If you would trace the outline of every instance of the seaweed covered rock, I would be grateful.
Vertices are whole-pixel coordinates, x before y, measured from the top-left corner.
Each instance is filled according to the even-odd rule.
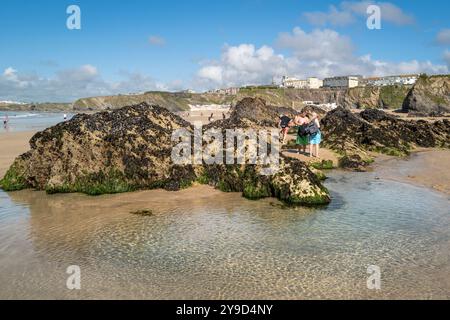
[[[244,128],[249,126],[256,127],[277,127],[278,125],[280,114],[293,114],[297,112],[293,109],[285,107],[277,107],[266,104],[266,101],[260,98],[244,98],[230,110],[231,114],[229,119],[225,120],[222,125],[231,128],[240,127]]]
[[[161,187],[171,190],[179,189],[182,184],[195,180],[193,166],[176,166],[171,164],[170,158],[173,145],[171,138],[173,130],[184,127],[189,128],[190,124],[163,108],[144,104],[126,107],[114,112],[103,112],[92,115],[77,115],[70,121],[59,124],[34,135],[30,141],[31,150],[17,158],[2,183],[3,189],[8,189],[8,181],[15,180],[7,175],[16,175],[21,185],[41,190],[46,190],[50,193],[61,192],[81,192],[89,194],[97,194],[121,192],[144,188]]]
[[[216,164],[207,166],[205,163],[176,165],[172,159],[172,153],[177,143],[172,137],[174,130],[183,129],[190,135],[195,131],[192,125],[163,108],[143,103],[109,112],[103,112],[92,115],[77,115],[72,120],[62,123],[36,134],[30,141],[31,150],[17,158],[5,176],[0,182],[0,187],[7,191],[11,191],[32,188],[39,190],[45,190],[49,193],[78,192],[94,195],[124,192],[142,189],[164,188],[168,190],[177,190],[191,185],[195,182],[208,183],[224,191],[242,192],[245,197],[252,199],[274,196],[288,203],[310,205],[325,204],[331,201],[328,192],[313,173],[302,162],[281,158],[279,169],[274,175],[265,175],[261,173],[262,166],[252,164],[234,165]],[[256,99],[252,101],[246,101],[236,112],[246,116],[239,120],[236,115],[230,120],[214,122],[214,126],[223,131],[238,125],[242,128],[252,127],[256,124],[266,125],[266,115],[250,116],[250,110],[261,105],[261,101]],[[203,139],[203,145],[207,146],[211,141]],[[209,128],[205,127],[203,134]]]
[[[279,169],[272,175],[261,175],[261,166],[257,165],[213,165],[205,166],[203,174],[206,179],[205,183],[215,186],[222,191],[227,192],[242,192],[245,198],[255,200],[268,197],[275,197],[286,203],[293,205],[298,205],[311,206],[328,204],[331,200],[328,190],[322,185],[319,177],[309,169],[307,165],[300,161],[292,158],[282,157]]]
[[[408,154],[413,147],[441,147],[446,148],[450,147],[450,121],[444,120],[433,122],[423,121],[413,121],[403,120],[387,114],[383,111],[377,110],[365,110],[358,115],[353,113],[348,109],[339,108],[329,113],[321,122],[323,127],[324,139],[324,145],[344,156],[341,160],[341,166],[357,170],[360,170],[373,161],[368,152],[373,151],[395,156],[400,156]]]
[[[280,155],[279,170],[273,175],[266,176],[260,174],[262,166],[248,164],[244,166],[234,165],[213,165],[205,167],[205,174],[209,183],[214,185],[223,191],[235,191],[242,192],[245,197],[251,199],[257,199],[265,197],[276,197],[290,204],[313,205],[330,203],[329,193],[323,186],[318,176],[302,161],[286,157]],[[264,100],[257,98],[246,98],[236,105],[233,109],[229,119],[216,121],[206,126],[204,130],[220,130],[224,137],[228,129],[272,129],[277,127],[280,108],[267,106]],[[254,138],[247,137],[250,144],[256,145],[258,142]],[[223,144],[224,150],[231,147]],[[247,153],[248,159],[252,156]],[[246,147],[245,152],[250,152]],[[289,109],[285,111],[296,111]],[[237,148],[236,144],[232,148]]]
[[[403,104],[402,108],[404,112],[408,112],[412,115],[421,116],[439,116],[450,112],[450,75],[436,76],[430,76],[422,75],[414,86],[409,92]]]

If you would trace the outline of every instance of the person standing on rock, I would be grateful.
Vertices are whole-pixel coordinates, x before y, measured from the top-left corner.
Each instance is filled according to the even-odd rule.
[[[309,140],[310,148],[310,157],[315,157],[319,158],[319,150],[322,137],[320,129],[320,120],[319,122],[317,113],[313,112],[311,115],[309,124],[307,130],[310,136]]]
[[[288,133],[291,121],[291,118],[290,118],[284,114],[281,114],[279,118],[279,128],[281,129],[280,132],[282,139],[282,143],[284,146],[286,138],[286,137]]]
[[[297,128],[297,136],[296,143],[299,148],[297,153],[302,153],[300,152],[306,153],[306,148],[309,144],[309,136],[307,132],[307,129],[310,121],[306,113],[301,113],[300,115],[296,116],[295,120],[295,124]]]

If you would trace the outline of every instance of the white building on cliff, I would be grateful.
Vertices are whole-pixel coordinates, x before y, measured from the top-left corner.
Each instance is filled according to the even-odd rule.
[[[358,76],[341,76],[337,77],[325,78],[323,81],[323,87],[330,88],[353,88],[358,86],[359,82],[362,77]]]
[[[315,77],[309,77],[309,78],[305,80],[303,79],[299,79],[292,77],[283,76],[281,84],[281,87],[287,88],[308,89],[317,89],[323,86],[323,81]]]
[[[393,76],[377,77],[368,78],[364,79],[364,84],[368,86],[382,86],[403,85],[414,85],[417,81],[420,75],[412,74],[414,75],[397,75]]]

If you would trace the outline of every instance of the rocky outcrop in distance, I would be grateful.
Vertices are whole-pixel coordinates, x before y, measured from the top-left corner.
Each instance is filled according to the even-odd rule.
[[[351,88],[347,90],[342,100],[338,104],[348,109],[389,109],[398,110],[402,108],[403,102],[412,86],[408,85],[394,85],[390,86],[376,87],[372,86]]]
[[[450,75],[438,76],[430,76],[422,75],[408,94],[403,104],[403,111],[408,113],[413,116],[441,116],[447,113],[450,113]]]
[[[240,89],[239,93],[231,95],[211,93],[161,92],[149,92],[141,94],[120,95],[99,97],[85,98],[77,100],[73,105],[74,111],[97,111],[118,109],[125,106],[143,103],[158,105],[167,109],[173,112],[190,110],[190,105],[221,105],[236,106],[243,99],[247,97],[252,98],[261,98],[265,100],[267,104],[279,107],[302,107],[302,101],[312,101],[322,103],[332,103],[338,101],[342,101],[345,90],[335,89],[314,89],[316,90],[272,87],[247,87]]]
[[[143,103],[111,111],[107,111],[89,115],[77,115],[71,120],[54,126],[36,134],[30,141],[31,150],[17,158],[0,183],[2,189],[10,191],[32,188],[53,193],[79,192],[94,195],[124,192],[144,189],[163,188],[169,190],[178,190],[189,186],[196,182],[210,184],[224,191],[240,192],[249,199],[256,199],[273,196],[289,204],[302,205],[318,205],[330,203],[330,197],[328,192],[319,179],[303,162],[297,160],[282,158],[280,162],[280,169],[276,174],[268,176],[261,174],[261,166],[248,164],[242,165],[207,164],[197,165],[176,165],[172,162],[171,154],[176,142],[172,140],[173,130],[182,129],[193,132],[193,126],[168,110],[159,106]],[[228,122],[218,121],[208,126],[219,128],[223,130],[237,126],[250,127],[273,125],[269,120],[277,113],[264,113],[266,103],[259,99],[246,99],[235,107]]]
[[[69,112],[73,111],[73,105],[70,103],[32,103],[28,104],[6,103],[0,103],[0,111],[27,111],[50,112]]]
[[[74,111],[96,111],[117,109],[129,105],[144,103],[159,105],[173,112],[189,110],[189,105],[209,105],[213,104],[234,106],[246,97],[264,99],[270,105],[279,107],[302,108],[304,101],[310,101],[321,104],[335,103],[346,108],[354,108],[363,109],[370,108],[401,109],[404,100],[412,86],[387,86],[385,87],[361,87],[346,89],[323,88],[317,89],[303,89],[268,87],[251,87],[241,88],[238,94],[232,95],[226,95],[211,93],[193,93],[149,92],[141,94],[97,97],[79,99],[73,105]]]

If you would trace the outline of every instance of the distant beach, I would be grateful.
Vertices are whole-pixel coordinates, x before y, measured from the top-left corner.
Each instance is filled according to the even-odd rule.
[[[39,131],[54,125],[60,122],[64,121],[64,114],[66,114],[68,120],[73,117],[73,113],[45,112],[38,112],[16,111],[0,111],[0,121],[1,119],[0,135],[4,133],[8,133],[26,131]],[[9,119],[8,126],[5,128],[3,124],[3,119],[7,115]]]

